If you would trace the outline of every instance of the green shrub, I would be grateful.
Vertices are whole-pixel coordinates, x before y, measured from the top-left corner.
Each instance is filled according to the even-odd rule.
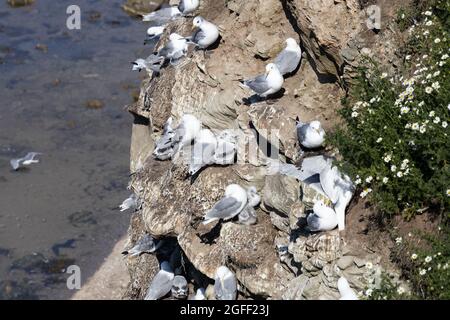
[[[449,102],[450,82],[448,75],[449,65],[448,25],[449,2],[437,1],[438,16],[431,11],[427,11],[422,14],[422,21],[415,24],[410,30],[410,40],[405,50],[404,69],[390,75],[375,61],[367,58],[359,70],[359,76],[353,86],[341,112],[346,124],[343,128],[338,128],[329,141],[338,148],[344,159],[342,165],[359,187],[359,196],[373,202],[383,213],[392,214],[403,213],[405,217],[411,217],[418,212],[429,211],[441,213],[448,212],[450,193],[450,177],[449,162],[450,147],[449,138],[450,106]]]

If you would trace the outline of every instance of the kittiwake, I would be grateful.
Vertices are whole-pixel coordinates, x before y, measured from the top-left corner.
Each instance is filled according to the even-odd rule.
[[[171,64],[174,64],[187,54],[188,47],[187,40],[180,35],[176,33],[172,33],[169,37],[169,41],[163,48],[159,50],[157,54],[159,57],[163,57],[166,62],[168,59]]]
[[[151,282],[146,294],[145,300],[157,300],[162,298],[166,296],[170,291],[171,293],[173,278],[174,280],[174,274],[172,269],[168,261],[161,262],[160,270],[154,277]]]
[[[167,160],[171,158],[173,154],[173,150],[174,144],[173,139],[175,135],[175,131],[172,127],[173,118],[169,117],[165,124],[163,128],[163,132],[160,138],[156,143],[155,149],[153,153],[154,157],[160,160]]]
[[[188,42],[196,46],[201,49],[206,49],[215,43],[218,39],[220,35],[218,27],[212,23],[199,16],[193,19],[193,25],[199,29],[190,37],[186,38]]]
[[[301,56],[302,54],[300,46],[297,44],[296,40],[292,38],[288,38],[286,41],[287,45],[285,49],[276,57],[274,62],[277,66],[279,70],[282,75],[290,74],[296,70],[301,60]]]
[[[131,249],[123,251],[122,254],[125,255],[130,255],[130,257],[134,257],[139,256],[145,253],[151,254],[156,252],[161,246],[163,243],[163,241],[158,240],[154,238],[149,234],[145,234],[145,235],[141,237]]]
[[[10,160],[10,163],[14,171],[15,170],[16,171],[23,167],[28,166],[32,164],[39,163],[39,159],[35,159],[38,155],[42,155],[42,153],[33,152],[29,152],[23,158],[13,159]]]
[[[320,121],[313,121],[309,123],[302,123],[297,116],[297,123],[296,127],[297,131],[297,136],[300,143],[303,147],[310,149],[315,149],[320,147],[323,145],[325,138],[325,132],[321,125]]]
[[[237,280],[235,274],[226,267],[222,266],[217,269],[215,276],[214,290],[215,294],[217,300],[236,300],[237,296]]]
[[[236,184],[232,184],[227,186],[225,190],[225,194],[223,198],[215,204],[213,208],[205,215],[203,224],[208,224],[214,221],[222,219],[225,220],[229,220],[233,218],[241,212],[247,203],[247,191],[240,186]]]
[[[125,199],[121,205],[119,207],[121,212],[131,209],[136,210],[138,207],[138,196],[137,198],[136,194],[131,194],[129,198]]]
[[[331,208],[325,205],[323,201],[319,200],[314,204],[313,211],[307,218],[308,228],[309,230],[314,232],[317,231],[330,231],[337,227],[338,222],[337,221],[337,217],[335,211]]]
[[[159,10],[143,16],[143,21],[150,21],[160,25],[169,23],[169,21],[191,13],[195,11],[199,6],[201,0],[181,0],[178,6],[174,6],[164,7]]]
[[[137,71],[141,72],[144,68],[148,72],[152,71],[155,72],[159,73],[161,69],[162,64],[164,61],[164,57],[158,56],[157,54],[153,54],[144,59],[140,58],[133,62],[132,63],[132,71]]]
[[[217,140],[215,136],[211,130],[207,129],[202,129],[197,136],[195,140],[193,148],[189,165],[189,173],[191,176],[194,175],[204,167],[210,164],[214,163],[214,158],[217,146]]]
[[[249,80],[244,80],[243,83],[244,86],[249,88],[255,92],[258,96],[264,98],[268,96],[276,93],[281,90],[284,82],[284,79],[277,66],[273,63],[269,63],[266,67],[266,73]]]
[[[340,277],[337,284],[338,284],[338,289],[341,296],[342,297],[338,300],[359,300],[355,292],[351,288],[348,282],[344,277]]]

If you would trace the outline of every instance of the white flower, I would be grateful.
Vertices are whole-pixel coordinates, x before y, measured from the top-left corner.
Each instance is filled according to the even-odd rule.
[[[420,107],[424,106],[425,102],[424,104],[424,101],[422,101],[417,105]]]
[[[414,253],[411,255],[411,259],[414,260],[416,260],[418,257],[418,255]]]
[[[381,74],[381,79],[383,79],[387,77],[388,75],[388,74],[384,72],[384,73]]]
[[[427,256],[424,261],[427,263],[431,262],[432,261],[432,257],[431,256]]]
[[[441,39],[440,38],[436,38],[434,41],[434,43],[436,43],[437,44],[441,42]]]
[[[446,192],[447,196],[450,197],[450,189],[447,189]]]
[[[433,90],[433,88],[431,87],[426,87],[425,91],[427,94],[431,94]]]
[[[430,11],[426,11],[424,14],[427,16],[431,16],[432,14],[432,12]]]
[[[360,183],[362,182],[360,178],[358,178],[355,182],[356,185],[362,184]]]
[[[367,177],[365,181],[367,182],[365,183],[371,183],[373,179],[373,178],[374,177],[370,176],[368,177]]]
[[[397,245],[398,243],[398,245],[402,243],[402,237],[398,237],[395,239],[396,243]]]
[[[397,177],[399,178],[403,177],[403,173],[400,171],[397,172]]]
[[[446,121],[443,121],[442,123],[442,127],[445,128],[447,128],[448,125]]]
[[[433,73],[433,77],[436,77],[440,75],[440,71],[437,71]]]
[[[427,56],[426,54],[422,56],[422,59],[424,59],[428,58],[428,54]],[[428,69],[426,68],[422,68],[426,70]]]
[[[421,269],[419,273],[421,276],[425,275],[427,271],[425,269]]]
[[[391,161],[392,157],[392,155],[391,154],[387,154],[388,155],[385,155],[384,160],[387,164],[388,163]]]
[[[397,166],[393,165],[391,167],[391,171],[394,172],[396,172],[397,168]]]
[[[401,114],[405,114],[409,112],[410,110],[410,108],[405,106],[400,109],[401,113]]]
[[[406,130],[407,129],[410,129],[412,125],[409,123],[405,125]]]
[[[419,132],[423,134],[424,133],[426,132],[426,126],[424,125],[422,125],[419,130]]]
[[[433,123],[437,124],[440,123],[440,118],[439,117],[435,117],[433,121]]]
[[[358,115],[358,112],[353,112],[351,115],[352,118],[354,118],[358,117],[359,113]]]
[[[432,88],[436,90],[437,90],[441,87],[440,86],[439,82],[435,82],[432,84]]]
[[[419,130],[420,127],[418,123],[414,123],[412,126],[412,130],[416,130],[415,131]]]
[[[405,289],[404,288],[400,286],[399,288],[398,286],[397,292],[400,296],[401,295],[405,293]]]
[[[373,289],[368,289],[365,291],[365,295],[367,296],[371,296],[373,292]]]
[[[366,188],[360,195],[361,198],[365,198],[368,194],[372,192],[372,189],[370,188]]]
[[[381,143],[383,139],[381,137],[376,140],[377,143]]]
[[[385,183],[386,185],[389,180],[389,178],[385,177],[384,177],[382,181],[383,181],[384,185]]]
[[[411,59],[411,55],[407,55],[406,57],[405,55],[405,60],[410,60]]]
[[[370,270],[373,268],[373,264],[370,262],[366,262],[365,267]]]
[[[431,73],[430,75],[429,73],[426,77],[427,80],[431,79],[432,77]],[[425,83],[425,82],[424,81],[424,83]]]
[[[423,35],[426,36],[430,33],[429,32],[427,29],[424,33],[423,31]]]
[[[410,231],[408,234],[409,237],[412,237],[412,233]],[[416,254],[416,256],[417,256],[417,255]]]
[[[372,104],[376,101],[376,98],[373,98],[369,101],[371,105]]]
[[[441,60],[445,60],[448,59],[449,55],[448,54],[444,54],[441,58]]]
[[[440,61],[438,65],[441,67],[446,63],[444,61]]]
[[[425,25],[427,26],[431,26],[433,23],[431,20],[429,21],[427,21]]]
[[[430,117],[434,117],[435,115],[435,111],[430,111],[429,116]]]

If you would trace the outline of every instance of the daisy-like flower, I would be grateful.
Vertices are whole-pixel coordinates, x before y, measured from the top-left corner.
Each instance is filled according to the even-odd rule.
[[[406,57],[405,55],[405,60],[410,60],[411,59],[411,55],[407,55]]]
[[[389,76],[388,75],[386,72],[385,73],[384,71],[381,75],[381,79],[383,79]]]
[[[405,293],[405,289],[404,288],[400,286],[399,288],[398,286],[397,292],[400,296],[401,295]]]
[[[401,114],[405,114],[409,112],[410,110],[410,108],[405,106],[404,106],[400,109],[401,113]]]
[[[414,260],[416,260],[418,257],[418,255],[414,253],[411,255],[411,259]]]
[[[440,89],[440,85],[439,82],[435,82],[433,83],[432,84],[432,88],[436,90]]]
[[[362,183],[360,182],[362,182],[360,178],[359,177],[356,181],[355,179],[355,184],[358,185]]]
[[[450,197],[450,189],[447,189],[446,192],[447,196]]]
[[[358,115],[358,112],[354,111],[356,112],[352,112],[351,117],[354,118],[358,117],[359,113]]]
[[[433,73],[433,77],[436,77],[440,75],[440,71],[437,71]]]
[[[443,121],[442,123],[442,127],[445,128],[447,128],[448,124],[446,121]]]
[[[441,61],[437,64],[441,67],[444,66],[445,62],[443,61]]]
[[[400,244],[401,244],[403,239],[401,238],[403,237],[398,237],[394,240],[397,242],[395,243],[399,245]]]
[[[377,139],[376,142],[377,143],[381,143],[383,139],[381,137]]]
[[[373,291],[373,289],[368,289],[365,291],[365,295],[369,297],[370,296],[372,295]]]
[[[435,117],[433,121],[433,123],[437,124],[440,123],[440,118],[439,117]]]
[[[427,256],[424,261],[426,262],[424,263],[428,263],[432,261],[432,257],[431,256]]]
[[[429,31],[427,30],[423,32],[424,37],[425,36],[429,35]]]
[[[416,131],[420,129],[420,127],[418,123],[414,123],[412,126],[412,130],[415,130]]]
[[[417,105],[420,107],[424,106],[425,102],[423,101],[422,101]]]
[[[426,86],[425,91],[427,94],[431,94],[433,92],[433,88],[431,87],[427,87]]]
[[[423,134],[424,133],[426,132],[426,127],[427,126],[424,125],[420,126],[419,132]]]
[[[423,276],[428,272],[424,269],[421,269],[419,272],[420,275]]]
[[[441,42],[441,39],[440,38],[436,38],[434,41],[434,43],[436,43],[437,44]]]
[[[400,171],[398,171],[396,175],[397,175],[398,179],[399,178],[403,177],[403,173]]]
[[[365,183],[371,183],[373,179],[373,178],[374,177],[370,176],[368,177],[367,177],[365,181],[367,182]]]
[[[383,181],[384,185],[385,183],[386,185],[389,180],[389,178],[385,177],[384,177],[382,181]]]
[[[372,262],[366,262],[365,267],[370,270],[373,269],[373,265]]]
[[[429,116],[430,117],[434,117],[435,115],[435,111],[430,111]]]
[[[360,195],[361,198],[365,198],[368,194],[372,192],[372,189],[371,188],[368,188],[364,189],[362,193]]]
[[[397,166],[396,165],[392,165],[391,168],[391,172],[396,172],[397,168]]]
[[[441,60],[445,60],[448,59],[449,55],[448,54],[444,54],[441,58]]]
[[[409,123],[405,125],[406,130],[407,129],[409,129],[413,126]]]
[[[383,159],[386,163],[389,163],[391,161],[392,157],[392,155],[391,154],[387,154]]]
[[[430,11],[426,11],[424,14],[424,15],[429,16],[433,15],[432,14],[432,12]]]
[[[432,20],[428,21],[424,24],[427,26],[430,26],[434,23],[431,21]]]

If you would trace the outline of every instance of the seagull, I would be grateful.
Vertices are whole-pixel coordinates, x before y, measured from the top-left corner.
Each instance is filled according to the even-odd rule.
[[[152,40],[161,36],[163,33],[165,29],[165,26],[155,26],[147,29],[148,40],[147,38],[144,42],[144,45],[151,41]]]
[[[145,296],[145,300],[157,300],[164,297],[170,292],[171,292],[173,279],[174,279],[174,274],[172,269],[168,261],[161,262],[160,270],[155,276],[152,280]]]
[[[225,220],[229,220],[233,218],[241,212],[247,203],[247,191],[240,186],[236,184],[232,184],[227,186],[225,190],[225,194],[223,198],[215,204],[213,208],[205,215],[203,224],[208,224],[214,221],[222,219]]]
[[[217,140],[215,136],[211,130],[207,129],[202,129],[196,137],[190,161],[189,168],[189,173],[191,176],[194,175],[204,167],[210,164],[214,163],[214,158],[217,146]]]
[[[343,277],[340,277],[337,284],[338,284],[338,289],[340,293],[341,297],[339,300],[359,300],[357,296],[354,291],[354,290],[351,289],[349,284],[347,280]]]
[[[216,151],[214,157],[214,164],[224,165],[233,164],[235,160],[235,158],[237,151],[237,145],[236,136],[234,136],[230,130],[223,130],[217,137],[217,146]]]
[[[151,55],[145,59],[140,58],[133,62],[132,63],[132,71],[137,71],[141,72],[143,70],[141,69],[146,69],[148,72],[151,71],[159,73],[163,62],[164,62],[164,57],[158,56],[157,54],[153,54]]]
[[[304,123],[300,121],[298,116],[296,120],[297,124],[296,126],[297,132],[297,136],[300,143],[303,147],[310,149],[315,149],[320,147],[323,145],[325,138],[325,132],[321,125],[320,121],[313,121],[309,123]]]
[[[155,149],[153,153],[154,157],[160,160],[166,160],[171,158],[173,154],[173,139],[175,135],[175,131],[172,127],[173,118],[169,117],[164,126],[162,135],[156,143]]]
[[[264,98],[280,91],[284,83],[284,79],[278,68],[274,63],[271,63],[266,66],[266,73],[255,78],[249,80],[245,80],[242,82],[244,86],[249,88],[255,92],[258,96]]]
[[[11,158],[10,163],[14,171],[15,170],[16,171],[23,167],[28,166],[32,164],[39,163],[39,160],[34,158],[39,155],[42,155],[42,153],[32,152],[28,152],[25,157],[16,159],[12,159]]]
[[[217,300],[236,300],[237,296],[237,280],[235,274],[232,272],[225,266],[222,266],[217,269],[215,276],[214,290],[215,294]]]
[[[165,24],[172,20],[189,14],[195,11],[199,7],[200,1],[198,0],[181,0],[178,6],[174,6],[166,7],[146,15],[143,15],[143,21],[151,21],[158,24]]]
[[[199,29],[190,37],[186,38],[189,44],[193,44],[201,49],[206,49],[216,42],[219,37],[219,30],[216,25],[206,20],[199,16],[196,16],[193,21],[193,25]]]
[[[130,197],[123,201],[123,202],[119,207],[121,212],[131,209],[132,209],[136,210],[138,207],[138,200],[136,195],[134,194],[133,193]]]
[[[187,40],[180,35],[176,33],[172,33],[169,37],[169,42],[162,49],[158,51],[157,55],[164,58],[164,61],[169,60],[171,64],[175,64],[174,61],[176,62],[187,54],[188,47]]]
[[[258,195],[256,187],[252,186],[247,189],[247,199],[248,201],[246,205],[243,210],[239,213],[238,218],[239,223],[245,225],[251,225],[256,224],[257,220],[257,216],[256,214],[255,207],[259,205],[261,201],[261,197]]]
[[[290,74],[296,70],[300,62],[301,58],[301,54],[302,54],[300,46],[297,44],[296,40],[292,38],[288,38],[286,41],[287,45],[285,49],[277,56],[274,62],[277,66],[279,70],[282,75]]]
[[[130,255],[130,257],[134,257],[139,256],[145,253],[147,253],[151,254],[155,252],[160,248],[163,243],[164,242],[153,238],[150,234],[146,234],[138,240],[135,245],[135,246],[128,250],[123,251],[122,254],[126,256],[126,255]]]
[[[331,208],[325,205],[323,201],[319,199],[314,205],[313,209],[313,213],[307,217],[308,229],[313,232],[318,231],[330,231],[337,227],[338,222],[337,221],[337,217],[335,211]]]
[[[340,172],[336,166],[333,166],[331,159],[327,159],[327,164],[324,168],[319,174],[320,178],[320,183],[325,194],[331,201],[335,206],[335,210],[337,217],[340,232],[345,229],[345,211],[353,196],[354,191],[355,187],[348,175],[344,175]]]
[[[160,160],[166,160],[172,158],[176,155],[178,151],[192,142],[196,138],[199,133],[201,129],[201,124],[199,120],[194,116],[189,114],[184,114],[178,127],[174,131],[171,126],[172,122],[172,118],[169,118],[164,127],[163,135],[157,143],[153,155],[154,157]]]

